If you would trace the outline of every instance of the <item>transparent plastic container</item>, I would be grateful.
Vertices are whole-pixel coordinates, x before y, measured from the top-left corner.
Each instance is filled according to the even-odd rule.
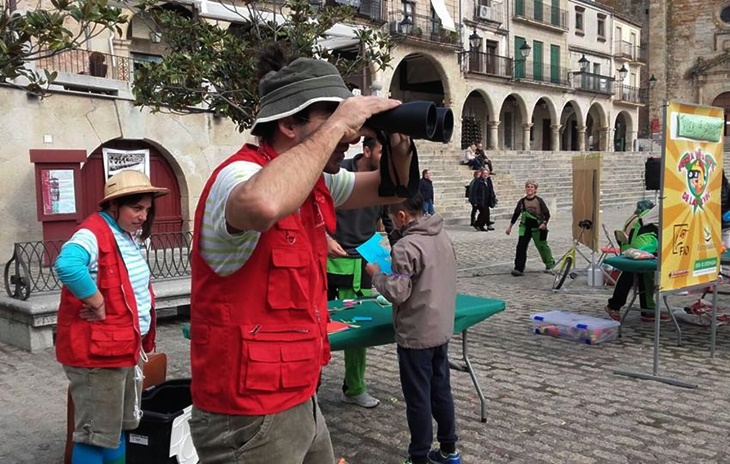
[[[616,321],[557,310],[531,315],[534,333],[575,341],[591,345],[595,345],[608,341],[615,340],[618,336],[620,323]]]

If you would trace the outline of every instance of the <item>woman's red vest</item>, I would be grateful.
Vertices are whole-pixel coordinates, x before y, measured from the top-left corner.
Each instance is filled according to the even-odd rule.
[[[90,230],[96,237],[99,249],[97,286],[104,299],[106,314],[106,320],[97,322],[86,322],[79,315],[84,303],[75,297],[66,287],[62,287],[60,304],[57,319],[56,356],[58,361],[65,365],[77,367],[97,368],[127,367],[136,365],[139,359],[141,346],[148,352],[154,349],[155,330],[156,322],[154,307],[154,294],[152,294],[151,326],[143,341],[140,333],[138,312],[134,293],[125,264],[120,253],[113,233],[105,219],[100,214],[92,214],[78,227]]]
[[[235,415],[261,415],[278,413],[300,404],[314,395],[322,366],[329,361],[329,346],[326,329],[328,318],[326,291],[326,247],[325,226],[317,202],[330,200],[311,194],[297,212],[281,219],[271,229],[262,233],[251,256],[239,270],[227,276],[217,275],[204,259],[199,248],[205,204],[211,188],[221,169],[236,161],[252,162],[263,166],[276,156],[271,147],[246,145],[241,150],[222,163],[214,172],[203,190],[196,210],[192,256],[191,321],[191,346],[192,396],[195,407],[211,412]]]

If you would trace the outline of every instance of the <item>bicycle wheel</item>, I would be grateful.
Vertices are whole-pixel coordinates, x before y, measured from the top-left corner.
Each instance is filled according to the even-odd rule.
[[[558,270],[556,273],[553,285],[553,290],[558,290],[561,288],[569,274],[573,263],[573,256],[566,256],[562,261]]]

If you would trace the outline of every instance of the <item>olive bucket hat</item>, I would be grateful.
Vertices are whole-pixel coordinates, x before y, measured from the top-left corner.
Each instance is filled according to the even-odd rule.
[[[340,102],[354,95],[346,86],[339,72],[335,66],[325,61],[306,58],[299,58],[277,71],[271,71],[264,76],[259,83],[260,109],[251,130],[252,135],[259,136],[259,124],[277,120],[290,116],[317,102]]]
[[[113,199],[130,195],[150,193],[157,197],[163,196],[169,194],[169,189],[160,187],[154,187],[149,179],[144,173],[134,170],[124,170],[114,175],[107,180],[104,190],[104,198],[98,203],[101,205]]]

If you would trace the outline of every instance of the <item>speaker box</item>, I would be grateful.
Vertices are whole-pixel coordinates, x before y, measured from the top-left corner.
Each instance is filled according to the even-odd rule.
[[[645,167],[645,190],[660,190],[661,178],[661,159],[659,158],[651,157],[646,160]]]

